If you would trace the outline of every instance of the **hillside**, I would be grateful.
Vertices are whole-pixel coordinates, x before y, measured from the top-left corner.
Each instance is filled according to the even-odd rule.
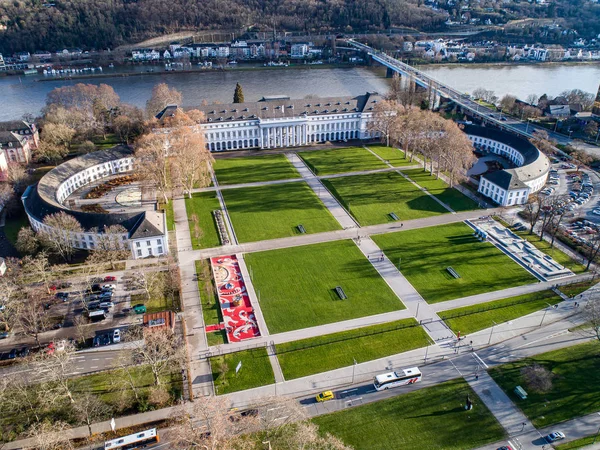
[[[445,19],[444,15],[417,4],[418,0],[167,0],[55,0],[51,3],[40,0],[0,1],[0,53],[11,54],[17,51],[54,50],[66,47],[81,47],[87,49],[113,48],[117,46],[169,33],[185,30],[223,29],[244,31],[251,27],[263,31],[270,31],[275,26],[278,30],[315,32],[320,31],[352,31],[379,30],[394,26],[411,26],[428,30],[439,28]]]

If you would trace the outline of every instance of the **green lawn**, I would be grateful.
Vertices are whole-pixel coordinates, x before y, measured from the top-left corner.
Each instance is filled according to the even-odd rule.
[[[380,157],[389,162],[393,167],[398,167],[417,164],[415,161],[411,162],[409,158],[405,158],[404,153],[402,150],[392,147],[388,147],[381,145],[371,145],[367,147],[372,151]]]
[[[455,333],[468,334],[491,327],[494,323],[498,324],[524,316],[544,308],[549,304],[553,305],[563,300],[551,290],[534,293],[523,295],[451,310],[439,312],[439,315]]]
[[[245,260],[253,276],[254,287],[260,297],[261,308],[269,330],[271,334],[330,323],[402,309],[403,305],[372,265],[351,240],[344,240],[335,242],[246,254]],[[334,290],[337,286],[341,286],[348,298],[342,301]]]
[[[382,161],[365,149],[361,147],[352,147],[348,148],[324,150],[297,153],[307,164],[316,175],[325,175],[376,169],[382,169],[388,167]]]
[[[22,227],[30,227],[30,224],[24,210],[22,210],[15,214],[11,218],[7,217],[3,228],[6,236],[9,241],[14,245],[16,244],[19,232]]]
[[[563,421],[595,412],[600,410],[600,343],[596,341],[582,344],[541,354],[534,357],[507,364],[491,369],[489,373],[533,423],[538,428],[545,427]],[[544,393],[534,391],[525,381],[521,374],[523,368],[534,363],[538,364],[551,371],[553,376],[551,389]],[[527,399],[521,400],[513,392],[517,385],[522,386],[528,393]]]
[[[541,242],[539,236],[535,234],[529,234],[527,231],[523,232],[519,232],[511,229],[511,231],[533,244],[537,249],[550,256],[559,263],[573,271],[575,273],[581,273],[585,271],[585,266],[574,261],[571,257],[555,247],[551,247],[549,242],[542,240]]]
[[[173,200],[169,200],[166,204],[162,203],[159,206],[159,210],[163,210],[166,214],[166,218],[167,226],[168,231],[174,231],[175,229],[175,224],[173,206]]]
[[[430,196],[423,192],[399,174],[394,172],[372,174],[344,177],[323,180],[324,184],[337,199],[346,207],[362,226],[374,225],[393,221],[389,214],[394,212],[401,221],[437,215],[450,212]]]
[[[490,243],[480,242],[473,237],[473,230],[464,223],[451,224],[373,236],[374,240],[390,259],[402,272],[429,304],[536,282],[535,278]],[[446,270],[450,265],[462,278],[456,279]]]
[[[585,281],[571,284],[559,287],[560,291],[564,294],[570,297],[573,297],[582,293],[589,289],[600,281],[597,277],[594,281],[588,280],[590,281]]]
[[[354,361],[360,363],[408,351],[417,348],[427,346],[428,341],[426,332],[419,326],[414,318],[352,330],[285,343],[276,345],[278,359],[286,380],[293,379],[352,365]]]
[[[478,209],[478,204],[455,189],[450,187],[445,181],[438,179],[421,169],[411,169],[403,172],[418,184],[441,201],[457,212],[473,210]]]
[[[317,417],[312,420],[320,427],[320,431],[332,433],[357,450],[422,449],[433,450],[442,449],[447,450],[472,449],[500,440],[505,437],[505,432],[489,410],[463,379],[457,379],[442,384],[397,396],[392,398]],[[473,408],[470,412],[464,409],[465,399],[468,394],[473,404]]]
[[[284,154],[264,156],[216,159],[213,166],[219,184],[223,185],[258,182],[287,179],[299,178],[300,176]]]
[[[221,244],[212,211],[220,209],[219,201],[214,192],[204,192],[202,193],[194,193],[191,199],[186,197],[185,201],[192,243],[194,249],[209,248],[220,246]],[[196,227],[193,218],[194,214],[198,219],[198,227]]]
[[[197,281],[200,297],[203,316],[205,325],[209,325],[218,324],[222,322],[221,312],[212,275],[212,271],[210,265],[210,261],[207,259],[195,261],[195,265],[197,277]]]
[[[600,442],[600,439],[595,432],[593,435],[578,439],[567,443],[554,446],[556,450],[568,450],[583,449],[597,442]]]
[[[238,239],[239,243],[295,236],[300,234],[296,226],[302,224],[308,234],[341,229],[339,224],[306,183],[302,182],[285,184],[254,187],[248,188],[223,190],[222,193]]]
[[[237,391],[249,389],[274,383],[275,379],[266,349],[260,347],[259,349],[247,350],[243,351],[210,358],[210,361],[216,394],[225,394]],[[240,361],[243,365],[236,375],[235,370]]]

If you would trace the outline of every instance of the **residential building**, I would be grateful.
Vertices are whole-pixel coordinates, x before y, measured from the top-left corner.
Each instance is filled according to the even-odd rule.
[[[152,61],[159,60],[161,56],[159,52],[153,49],[140,49],[136,50],[132,50],[132,61]]]
[[[11,131],[0,131],[0,152],[4,153],[7,161],[10,162],[14,162],[26,164],[31,160],[31,147],[28,139],[24,136]]]
[[[39,143],[39,132],[35,124],[36,123],[31,123],[21,120],[12,121],[0,122],[0,131],[9,131],[25,137],[29,142],[31,150],[37,150]]]

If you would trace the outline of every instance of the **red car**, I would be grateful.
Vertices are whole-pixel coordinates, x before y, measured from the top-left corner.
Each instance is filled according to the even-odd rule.
[[[116,277],[114,276],[106,276],[104,279],[105,282],[114,281],[116,281]]]

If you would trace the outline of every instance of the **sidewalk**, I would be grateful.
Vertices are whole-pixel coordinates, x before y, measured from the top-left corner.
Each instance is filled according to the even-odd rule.
[[[190,360],[190,376],[192,383],[193,396],[204,396],[213,394],[212,383],[212,374],[208,360],[200,358],[200,354],[206,351],[208,346],[204,329],[204,324],[196,276],[195,264],[194,259],[190,259],[187,249],[192,247],[184,198],[173,200],[173,204],[181,283],[181,300],[185,323],[186,337]]]
[[[355,228],[360,226],[354,219],[325,187],[317,176],[312,173],[300,157],[293,153],[285,153],[286,157],[302,177],[303,179],[314,192],[329,211],[344,229]]]

